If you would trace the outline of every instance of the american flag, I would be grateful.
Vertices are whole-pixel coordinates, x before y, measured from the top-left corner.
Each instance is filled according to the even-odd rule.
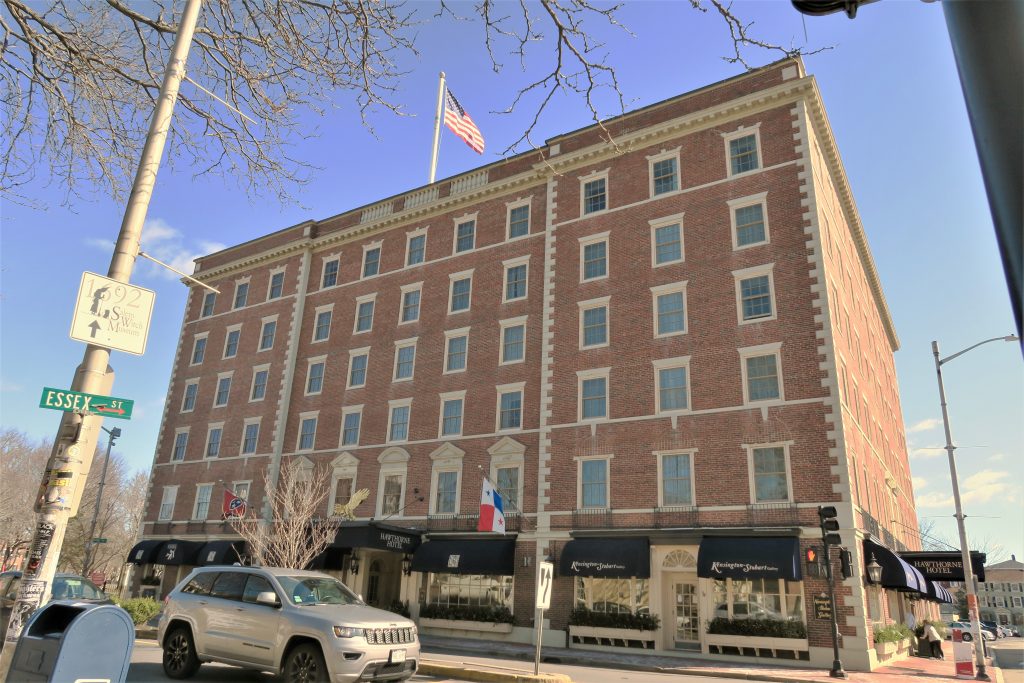
[[[450,90],[446,88],[444,122],[447,127],[470,146],[476,152],[482,154],[484,150],[484,140],[478,128],[469,115],[463,108]]]

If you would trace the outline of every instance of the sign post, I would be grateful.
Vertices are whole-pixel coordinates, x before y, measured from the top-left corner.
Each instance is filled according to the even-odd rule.
[[[553,562],[539,562],[536,582],[535,645],[534,675],[538,677],[543,635],[543,619],[544,611],[550,607],[551,590],[553,579]]]

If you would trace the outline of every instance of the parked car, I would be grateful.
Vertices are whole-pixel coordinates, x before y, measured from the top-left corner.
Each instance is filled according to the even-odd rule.
[[[992,621],[982,621],[980,622],[982,630],[990,633],[993,637],[993,639],[997,639],[1005,636],[1000,634],[998,625]]]
[[[952,630],[955,628],[959,628],[966,631],[971,631],[971,626],[969,622],[963,622],[955,621],[949,623],[949,629],[947,632],[946,639],[952,639]],[[983,639],[986,641],[992,641],[996,640],[996,636],[994,632],[985,626],[983,621],[982,623],[981,629]]]
[[[203,662],[219,662],[283,675],[285,680],[306,682],[403,681],[415,675],[419,659],[419,643],[415,623],[399,615],[368,606],[336,578],[318,572],[266,567],[210,566],[195,569],[167,595],[158,627],[157,638],[163,649],[163,670],[170,678],[181,679],[192,677]]]
[[[51,600],[62,600],[66,599],[99,604],[113,604],[111,598],[86,578],[77,574],[65,573],[57,573],[54,578],[53,587],[51,593]],[[8,571],[0,573],[0,643],[4,641],[13,605],[16,599],[22,575],[22,571]]]

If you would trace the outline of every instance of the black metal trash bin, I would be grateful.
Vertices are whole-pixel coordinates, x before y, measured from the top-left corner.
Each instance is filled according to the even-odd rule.
[[[135,637],[134,624],[126,611],[114,605],[98,605],[79,603],[72,601],[53,601],[38,609],[26,624],[16,647],[9,675],[11,681],[56,683],[86,679],[123,683],[126,679]]]

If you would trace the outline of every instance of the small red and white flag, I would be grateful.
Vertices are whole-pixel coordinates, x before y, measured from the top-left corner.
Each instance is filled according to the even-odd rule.
[[[222,509],[223,518],[226,519],[234,517],[240,518],[245,516],[247,509],[247,503],[244,499],[236,495],[225,487]]]
[[[484,150],[484,140],[478,128],[469,115],[460,104],[449,89],[445,88],[444,122],[447,127],[470,146],[476,152],[482,154]]]
[[[505,520],[501,496],[493,487],[490,481],[484,478],[478,526],[478,531],[488,531],[505,534]]]

